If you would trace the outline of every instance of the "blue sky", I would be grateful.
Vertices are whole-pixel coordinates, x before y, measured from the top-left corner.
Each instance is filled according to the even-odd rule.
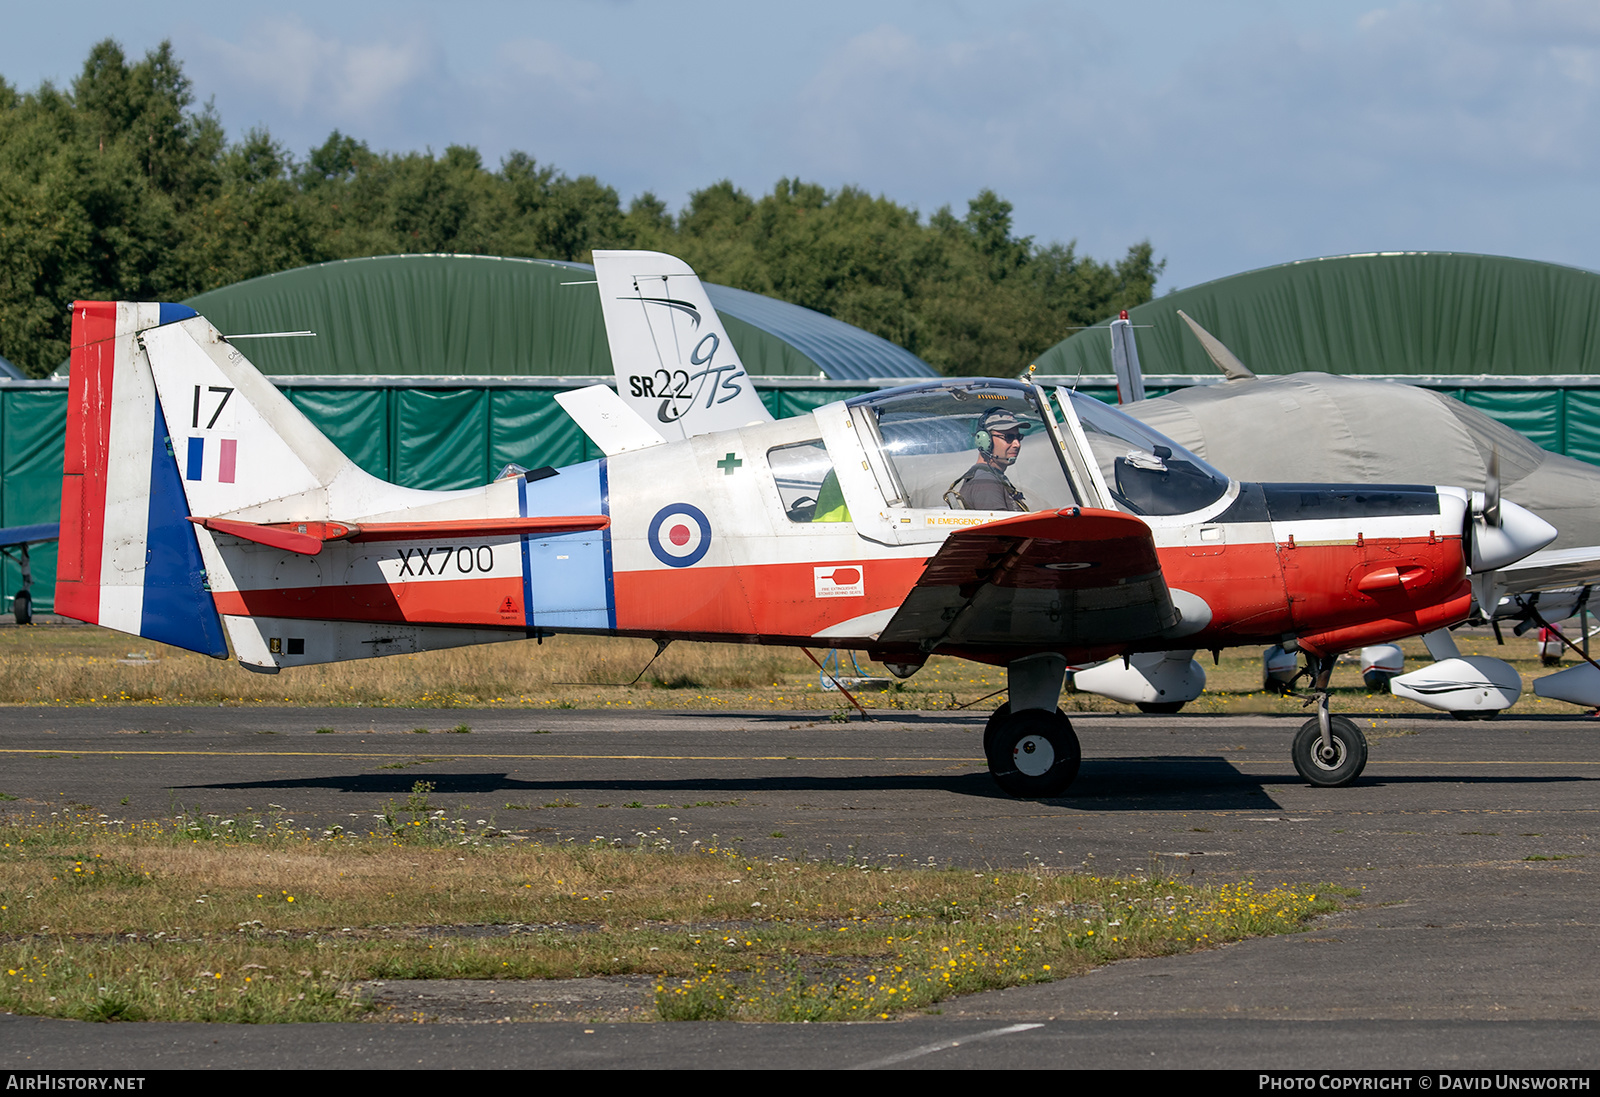
[[[232,136],[263,125],[300,157],[335,127],[388,150],[475,144],[490,165],[515,148],[572,174],[593,173],[627,198],[650,189],[676,208],[692,190],[724,177],[757,194],[784,176],[867,189],[930,213],[992,187],[1015,205],[1018,231],[1109,259],[1146,237],[1169,263],[1158,292],[1281,261],[1345,252],[1432,249],[1490,252],[1600,268],[1600,5],[1552,0],[1463,0],[1447,4],[1215,0],[1211,3],[813,2],[787,5],[599,0],[540,3],[279,2],[255,6],[178,2],[132,5],[79,0],[68,20],[46,5],[4,3],[0,75],[19,89],[71,81],[94,41],[113,36],[134,56],[170,38],[201,101],[212,100]]]

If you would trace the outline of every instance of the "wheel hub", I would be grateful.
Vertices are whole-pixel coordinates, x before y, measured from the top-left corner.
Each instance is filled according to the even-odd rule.
[[[1031,734],[1021,738],[1014,747],[1013,756],[1017,770],[1025,775],[1034,777],[1043,775],[1049,771],[1055,762],[1055,752],[1048,739],[1041,735]]]
[[[1343,764],[1346,752],[1344,743],[1335,737],[1330,744],[1324,744],[1319,742],[1312,752],[1312,759],[1319,767],[1329,770],[1336,770]]]

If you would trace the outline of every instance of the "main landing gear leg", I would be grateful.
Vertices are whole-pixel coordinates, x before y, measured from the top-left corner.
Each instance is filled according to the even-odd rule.
[[[984,742],[986,757],[992,776],[1005,791],[1019,797],[1047,797],[1062,794],[1077,775],[1081,759],[1080,745],[1070,722],[1057,706],[1066,668],[1065,658],[1051,652],[1016,660],[1008,666],[1008,689],[1010,701],[996,710],[985,729]]]
[[[1316,659],[1313,666],[1318,716],[1302,725],[1292,745],[1292,759],[1299,774],[1312,785],[1320,787],[1340,787],[1352,783],[1363,770],[1368,758],[1368,747],[1364,736],[1354,722],[1345,717],[1331,715],[1329,709],[1329,684],[1334,663],[1333,656],[1323,656]]]

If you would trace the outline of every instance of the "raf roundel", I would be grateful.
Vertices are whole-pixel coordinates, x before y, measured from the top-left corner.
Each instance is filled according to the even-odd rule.
[[[711,541],[711,527],[703,511],[687,503],[670,504],[657,512],[650,524],[647,538],[651,550],[658,560],[671,567],[688,567],[700,561],[708,551]]]

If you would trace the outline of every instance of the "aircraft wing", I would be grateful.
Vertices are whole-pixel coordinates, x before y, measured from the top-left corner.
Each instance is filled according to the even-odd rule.
[[[43,523],[31,525],[0,528],[0,547],[8,547],[58,540],[60,529],[59,523]]]
[[[1068,508],[1002,519],[954,532],[928,562],[921,578],[878,638],[880,644],[915,643],[925,652],[942,645],[1091,646],[1149,638],[1175,625],[1179,619],[1161,571],[1151,531],[1139,518],[1111,511]]]
[[[1570,548],[1542,550],[1497,571],[1497,588],[1501,593],[1514,594],[1600,584],[1600,546],[1583,546]]]

